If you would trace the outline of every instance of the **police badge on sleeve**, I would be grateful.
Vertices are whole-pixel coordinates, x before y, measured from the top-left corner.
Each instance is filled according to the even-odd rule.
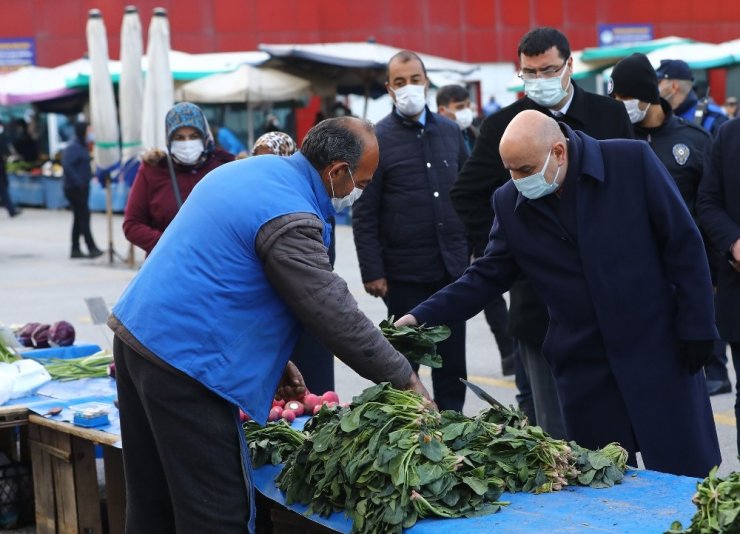
[[[680,165],[684,165],[687,161],[689,157],[690,153],[689,148],[684,144],[680,143],[673,146],[672,153],[676,161]]]

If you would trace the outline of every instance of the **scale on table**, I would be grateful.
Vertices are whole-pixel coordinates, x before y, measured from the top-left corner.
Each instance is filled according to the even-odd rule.
[[[89,297],[84,299],[91,317],[93,324],[101,326],[105,337],[110,347],[112,343],[109,337],[109,331],[106,326],[110,311],[107,305],[102,297]]]

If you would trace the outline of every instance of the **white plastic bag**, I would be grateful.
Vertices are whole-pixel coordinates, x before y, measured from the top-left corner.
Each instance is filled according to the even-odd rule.
[[[0,363],[0,400],[2,404],[9,399],[19,398],[31,394],[37,389],[44,384],[51,381],[51,377],[44,367],[39,363],[33,360],[27,359],[22,359],[12,363]],[[7,381],[10,380],[9,395],[6,399],[8,386]]]

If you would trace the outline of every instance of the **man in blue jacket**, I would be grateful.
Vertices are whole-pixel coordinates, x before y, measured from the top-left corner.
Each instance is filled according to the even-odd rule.
[[[395,104],[392,112],[377,124],[377,134],[380,151],[380,161],[372,181],[353,209],[353,230],[362,278],[367,293],[385,300],[389,314],[398,317],[462,274],[468,263],[468,251],[465,231],[451,204],[449,191],[467,157],[467,150],[460,129],[456,123],[430,111],[426,106],[428,82],[423,62],[414,52],[402,51],[392,57],[388,63],[386,87]],[[432,370],[435,401],[441,409],[463,410],[465,387],[458,379],[466,377],[465,352],[465,323],[461,321],[450,325],[452,335],[438,346],[443,360],[442,368]]]
[[[646,143],[629,140],[598,141],[536,111],[528,109],[515,116],[499,143],[502,160],[512,179],[495,192],[493,200],[496,215],[485,254],[472,265],[460,279],[415,308],[396,324],[426,323],[431,325],[464,320],[479,312],[492,297],[506,291],[521,273],[527,276],[547,306],[550,322],[542,351],[555,377],[568,437],[591,449],[616,441],[628,450],[630,465],[635,465],[638,450],[647,469],[703,478],[721,459],[712,412],[701,369],[711,353],[716,334],[711,282],[701,236],[671,177]]]
[[[244,436],[239,419],[239,407],[259,423],[265,423],[276,390],[286,399],[298,397],[306,390],[299,372],[288,360],[303,326],[362,376],[428,395],[405,358],[390,345],[371,321],[359,310],[344,281],[332,272],[327,251],[331,229],[329,218],[356,198],[369,183],[377,165],[378,147],[371,125],[356,118],[327,119],[308,132],[300,152],[289,157],[271,156],[244,159],[217,168],[199,182],[113,310],[108,323],[115,333],[114,347],[127,493],[126,532],[198,532],[241,533],[254,528],[254,496]]]

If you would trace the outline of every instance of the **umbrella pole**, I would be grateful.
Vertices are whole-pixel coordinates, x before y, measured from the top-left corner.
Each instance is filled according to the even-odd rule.
[[[367,115],[369,103],[370,93],[370,82],[366,80],[364,98],[363,115],[362,119],[367,119]]]
[[[113,224],[112,197],[110,173],[106,172],[104,175],[104,181],[106,200],[106,212],[108,232],[108,251],[109,264],[114,264],[114,257],[118,257],[120,261],[124,261],[122,257],[115,252],[113,238]]]
[[[246,106],[247,118],[248,140],[248,145],[247,152],[251,154],[251,150],[254,145],[255,138],[254,125],[254,121],[253,116],[252,109],[248,100],[247,99]]]

